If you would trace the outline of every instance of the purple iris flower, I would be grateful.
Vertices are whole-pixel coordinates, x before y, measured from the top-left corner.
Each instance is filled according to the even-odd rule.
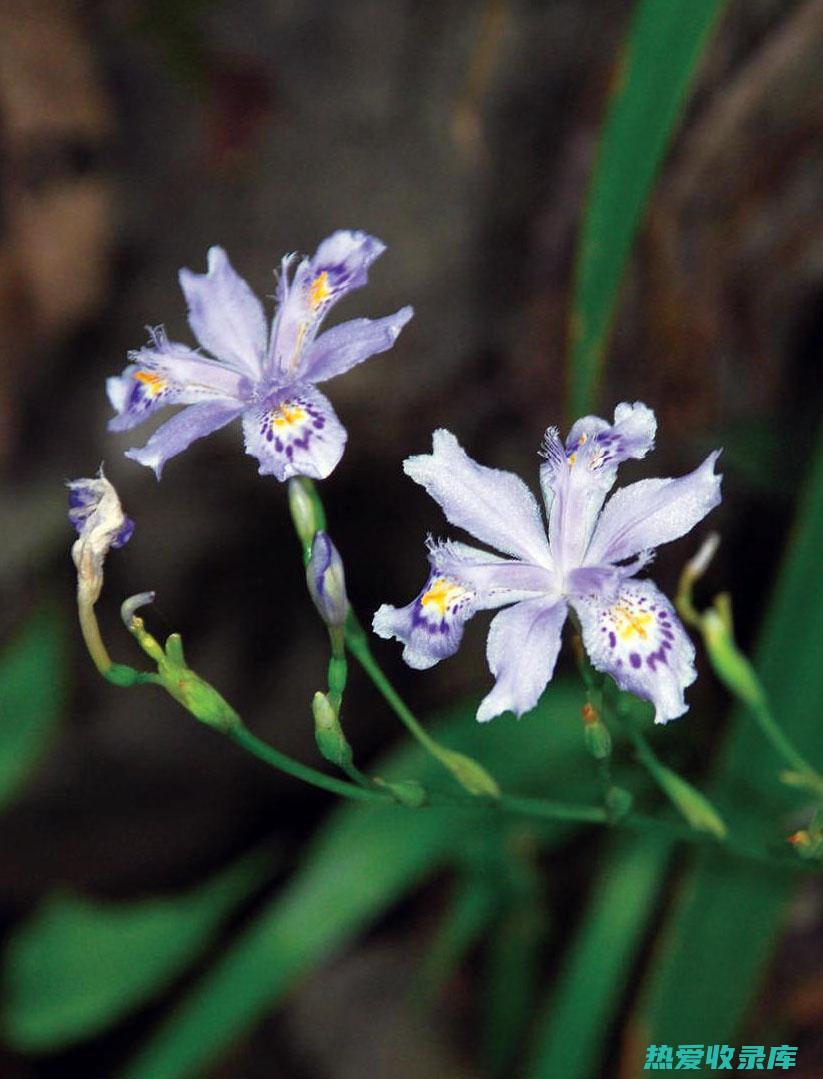
[[[339,299],[367,283],[368,268],[385,249],[383,242],[360,231],[337,231],[321,243],[314,257],[301,259],[290,281],[289,272],[294,256],[283,258],[276,294],[277,307],[270,330],[262,304],[233,269],[223,248],[210,248],[206,275],[180,270],[179,280],[188,305],[189,326],[207,355],[169,340],[161,329],[152,331],[150,345],[130,353],[131,363],[120,376],[107,379],[107,394],[118,414],[108,423],[111,431],[128,431],[168,404],[188,406],[157,429],[143,448],[129,450],[125,455],[153,469],[159,479],[164,463],[194,442],[242,416],[246,451],[258,459],[260,474],[271,474],[283,481],[299,474],[320,479],[327,477],[342,457],[347,435],[329,401],[315,386],[390,348],[413,312],[410,306],[378,320],[354,319],[317,335],[323,319]]]
[[[716,450],[692,473],[676,479],[644,479],[621,489],[603,506],[622,460],[643,458],[653,447],[656,425],[654,413],[640,402],[616,407],[613,425],[593,415],[577,421],[563,445],[556,428],[548,428],[543,445],[540,481],[548,519],[548,535],[535,497],[516,475],[476,464],[447,430],[434,431],[432,454],[407,458],[403,469],[439,503],[449,521],[504,554],[491,554],[459,542],[429,543],[430,575],[421,593],[403,609],[382,605],[372,622],[377,635],[402,641],[407,664],[425,670],[458,650],[465,622],[478,610],[506,607],[491,622],[486,654],[496,685],[480,704],[476,718],[484,722],[508,710],[519,716],[534,707],[553,674],[569,604],[579,618],[584,644],[595,668],[612,676],[618,686],[654,703],[656,722],[664,723],[687,712],[683,690],[695,680],[694,648],[667,598],[649,581],[634,576],[649,562],[656,547],[686,534],[720,501],[720,476],[714,473]]]

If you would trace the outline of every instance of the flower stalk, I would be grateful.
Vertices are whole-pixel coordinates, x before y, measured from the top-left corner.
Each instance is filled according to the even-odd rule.
[[[726,593],[717,594],[711,607],[701,612],[696,609],[693,600],[693,586],[705,572],[719,545],[719,537],[714,533],[704,543],[693,558],[687,562],[681,575],[675,602],[683,619],[701,633],[712,668],[725,687],[748,708],[761,730],[776,752],[790,768],[779,776],[783,782],[819,797],[823,796],[823,776],[803,755],[789,738],[773,714],[767,695],[754,667],[735,640],[730,596]]]

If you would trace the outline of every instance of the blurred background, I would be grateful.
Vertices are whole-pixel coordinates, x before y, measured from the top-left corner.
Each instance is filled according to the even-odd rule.
[[[318,767],[308,702],[325,680],[326,639],[307,597],[282,485],[259,477],[235,424],[170,462],[162,482],[121,454],[146,438],[108,435],[104,382],[160,322],[173,339],[190,342],[177,269],[204,270],[207,247],[221,243],[257,294],[271,297],[281,254],[308,251],[335,228],[365,228],[388,243],[366,289],[347,302],[339,317],[384,315],[409,302],[417,313],[393,349],[334,383],[330,395],[351,436],[343,462],[323,488],[332,534],[346,561],[350,599],[362,614],[413,598],[425,577],[424,536],[444,529],[437,507],[401,473],[402,458],[428,449],[432,429],[447,425],[477,460],[516,471],[536,488],[537,449],[546,425],[568,421],[566,356],[575,239],[608,98],[618,85],[633,5],[615,0],[348,0],[331,6],[314,0],[3,0],[0,15],[0,639],[26,652],[30,683],[0,706],[3,726],[18,731],[15,707],[47,693],[0,820],[0,917],[7,945],[4,1077],[113,1076],[232,950],[239,935],[301,880],[312,918],[334,922],[345,880],[366,885],[377,864],[358,856],[358,828],[327,857],[327,872],[307,879],[310,853],[326,840],[334,799],[269,770],[194,721],[158,690],[122,691],[98,679],[77,631],[63,481],[105,466],[138,528],[130,545],[110,558],[99,617],[114,658],[138,662],[117,613],[124,596],[153,588],[152,629],[182,633],[191,666],[216,685],[260,736]],[[823,321],[823,4],[814,0],[731,0],[721,7],[633,252],[599,397],[605,416],[619,400],[645,400],[659,415],[657,450],[650,460],[626,467],[627,478],[684,473],[722,444],[725,500],[711,521],[724,540],[706,589],[732,591],[740,644],[754,648],[813,453],[820,410]],[[651,1041],[636,1009],[687,864],[688,851],[638,855],[595,829],[550,835],[518,822],[471,830],[457,857],[432,857],[331,939],[319,940],[299,972],[226,1031],[224,1047],[189,1073],[224,1077],[391,1077],[634,1074],[637,1047]],[[822,888],[807,875],[780,893],[736,1028],[712,1040],[800,1045],[796,1075],[823,1073]],[[493,770],[510,752],[546,760],[545,797],[563,740],[570,800],[596,799],[574,705],[477,733],[470,704],[489,686],[480,616],[456,658],[423,675],[404,668],[397,645],[375,641],[376,655],[421,716],[455,705],[454,734]],[[607,1007],[576,1030],[583,1065],[536,1064],[535,1045],[602,887],[623,885],[622,910],[643,909],[641,924],[613,928],[621,959]],[[689,718],[654,741],[659,753],[701,783],[718,752],[730,703],[701,658]],[[344,710],[346,730],[366,771],[401,741],[401,727],[355,670]],[[105,1003],[144,954],[171,955],[177,943],[184,954],[121,1007]],[[662,550],[653,577],[669,593],[699,536]],[[396,854],[413,842],[418,818],[406,818]],[[712,1038],[698,1027],[682,1031],[682,1043]],[[226,1001],[251,991],[241,974]],[[743,907],[760,885],[739,886]],[[157,1065],[145,1075],[189,1074]]]

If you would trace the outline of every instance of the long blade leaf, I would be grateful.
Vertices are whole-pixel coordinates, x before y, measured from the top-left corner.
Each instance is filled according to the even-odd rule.
[[[672,137],[705,44],[724,0],[640,0],[633,18],[619,72],[619,87],[610,102],[583,218],[578,249],[571,318],[570,416],[581,416],[595,409],[597,381],[617,302],[620,284],[655,178]]]

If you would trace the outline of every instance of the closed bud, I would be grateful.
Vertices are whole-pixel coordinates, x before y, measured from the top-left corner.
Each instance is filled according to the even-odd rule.
[[[325,528],[325,521],[323,513],[317,499],[313,497],[309,485],[310,481],[301,476],[290,479],[288,486],[288,496],[290,510],[296,533],[303,547],[308,550],[317,531]]]
[[[325,531],[317,531],[312,542],[311,556],[306,567],[306,575],[308,588],[313,601],[322,619],[329,627],[339,629],[344,625],[349,608],[345,585],[344,567],[339,553],[328,535]]]
[[[321,755],[328,761],[338,766],[344,766],[351,764],[353,757],[352,750],[344,735],[337,712],[326,694],[319,691],[314,694],[312,709],[315,726],[315,740]]]
[[[597,760],[604,760],[610,756],[612,749],[612,741],[609,731],[599,718],[593,722],[587,722],[584,727],[584,740],[590,754]]]

